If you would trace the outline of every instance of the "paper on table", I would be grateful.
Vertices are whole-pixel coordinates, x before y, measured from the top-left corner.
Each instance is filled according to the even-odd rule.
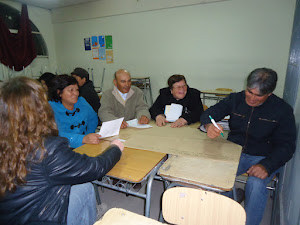
[[[99,133],[101,136],[101,138],[103,138],[118,135],[120,130],[121,125],[124,118],[124,117],[121,118],[105,122],[103,122],[100,130]]]
[[[182,112],[183,106],[179,104],[176,104],[172,103],[170,107],[170,109],[168,105],[167,104],[165,112],[166,118],[166,120],[170,122],[175,122],[182,114]]]
[[[129,127],[142,128],[151,128],[152,126],[148,124],[139,124],[137,119],[133,119],[133,120],[126,121]]]

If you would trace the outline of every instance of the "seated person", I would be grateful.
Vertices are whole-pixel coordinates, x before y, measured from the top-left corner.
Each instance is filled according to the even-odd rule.
[[[143,97],[143,92],[139,88],[132,86],[131,88],[131,78],[130,74],[127,70],[121,69],[116,71],[114,75],[114,88],[105,91],[102,96],[101,101],[101,106],[99,112],[99,116],[102,122],[104,122],[124,117],[124,121],[122,123],[121,128],[126,128],[128,125],[126,121],[131,120],[137,118],[140,124],[148,124],[150,120],[150,114],[148,109],[148,105],[144,102]]]
[[[38,80],[39,80],[39,81],[42,85],[46,92],[48,92],[48,90],[51,85],[51,80],[55,78],[55,75],[54,74],[49,72],[46,72],[44,73],[40,76]]]
[[[191,88],[187,85],[185,77],[182,75],[172,75],[168,80],[168,87],[160,89],[160,94],[150,109],[151,118],[156,121],[157,126],[164,126],[168,122],[164,113],[167,105],[171,105],[172,103],[179,104],[183,106],[182,113],[181,115],[175,122],[171,123],[171,127],[175,128],[176,127],[181,127],[187,124],[198,122],[200,120],[200,116],[203,111],[203,107],[200,96],[200,91],[196,89]]]
[[[293,114],[293,110],[285,101],[273,94],[277,81],[277,73],[271,69],[265,68],[259,68],[252,71],[248,76],[246,88],[243,92],[233,93],[215,105],[203,112],[200,121],[206,128],[208,137],[213,138],[218,137],[223,130],[222,126],[215,127],[211,122],[209,115],[216,121],[220,121],[226,116],[230,115],[229,125],[230,129],[228,136],[228,140],[242,146],[242,153],[240,158],[238,170],[236,175],[238,176],[247,172],[249,176],[245,188],[245,199],[246,225],[259,225],[263,217],[267,199],[267,185],[282,166],[291,159],[295,150],[296,132],[295,119]]]
[[[79,91],[77,82],[75,78],[71,76],[65,75],[59,75],[51,81],[53,85],[49,91],[49,96],[50,100],[49,102],[54,112],[55,119],[57,124],[60,136],[68,138],[70,142],[70,146],[73,148],[79,147],[83,144],[98,144],[100,135],[94,133],[97,127],[98,123],[98,119],[97,115],[91,106],[87,102],[83,97],[79,97]]]
[[[85,99],[92,107],[97,114],[100,107],[100,100],[98,95],[94,88],[93,82],[90,80],[89,79],[89,74],[85,69],[81,68],[77,67],[79,68],[75,68],[71,75],[77,80],[79,88],[79,95],[85,98]]]
[[[120,159],[124,146],[120,141],[114,140],[103,154],[96,157],[90,157],[76,153],[69,148],[67,139],[59,136],[53,113],[42,87],[37,81],[24,77],[17,77],[6,82],[0,90],[0,127],[1,163],[0,178],[1,182],[0,199],[0,224],[93,224],[97,219],[97,206],[94,189],[91,181],[101,179]]]

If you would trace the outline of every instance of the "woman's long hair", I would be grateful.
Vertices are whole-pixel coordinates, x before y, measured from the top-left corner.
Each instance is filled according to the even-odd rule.
[[[0,196],[4,196],[6,191],[14,192],[17,186],[26,183],[26,176],[28,172],[26,167],[27,159],[30,157],[34,157],[38,150],[40,155],[39,158],[41,160],[45,154],[44,141],[47,136],[57,136],[58,132],[51,107],[48,103],[46,94],[41,86],[37,81],[24,77],[17,77],[6,82],[0,89]]]

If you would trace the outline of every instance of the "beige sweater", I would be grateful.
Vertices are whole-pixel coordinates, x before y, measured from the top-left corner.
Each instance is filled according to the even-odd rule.
[[[104,122],[123,117],[125,121],[137,118],[138,120],[143,115],[151,119],[148,105],[144,101],[143,96],[143,92],[139,88],[132,86],[128,93],[126,101],[121,97],[115,85],[114,88],[107,90],[102,94],[101,101],[101,106],[98,113],[100,120]]]

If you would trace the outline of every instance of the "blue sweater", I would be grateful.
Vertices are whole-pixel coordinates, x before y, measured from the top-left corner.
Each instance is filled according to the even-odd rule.
[[[68,138],[71,147],[76,148],[82,145],[82,141],[84,136],[90,133],[94,133],[98,123],[97,115],[91,106],[87,102],[83,97],[79,97],[77,103],[75,103],[73,111],[66,109],[61,102],[48,101],[50,104],[54,112],[55,119],[57,124],[60,136]]]

